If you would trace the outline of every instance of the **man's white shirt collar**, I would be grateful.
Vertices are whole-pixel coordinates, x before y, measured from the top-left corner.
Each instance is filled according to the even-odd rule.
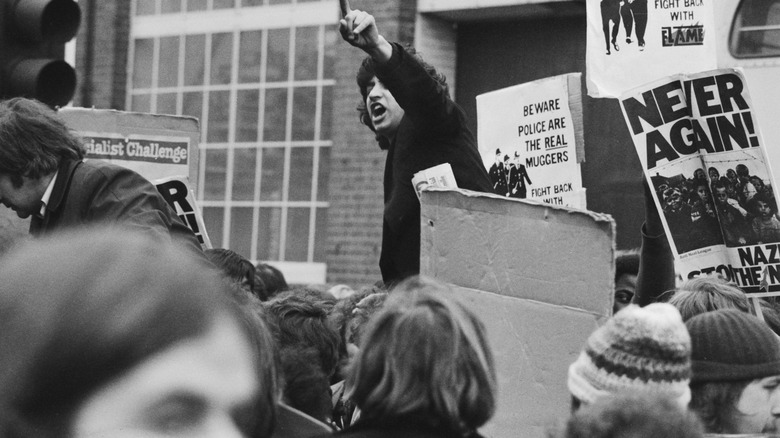
[[[50,198],[58,175],[58,171],[57,170],[49,183],[46,190],[43,195],[41,199],[41,207],[39,213],[40,217],[43,217],[45,215]]]

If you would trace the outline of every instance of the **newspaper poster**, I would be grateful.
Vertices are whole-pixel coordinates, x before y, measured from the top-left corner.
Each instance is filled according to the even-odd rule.
[[[584,158],[582,146],[582,105],[580,91],[580,74],[570,74],[547,78],[486,93],[477,96],[478,141],[480,154],[491,179],[494,193],[513,198],[532,199],[551,204],[586,209],[585,190],[582,185],[580,163]]]
[[[414,174],[412,180],[412,184],[414,187],[419,201],[423,190],[428,187],[453,188],[458,188],[451,165],[448,163],[443,163],[420,171]]]
[[[780,222],[772,173],[766,157],[762,138],[743,74],[738,69],[721,69],[687,75],[677,75],[634,89],[621,96],[620,102],[624,117],[659,211],[682,277],[686,279],[707,275],[718,275],[737,284],[745,291],[755,295],[780,295]]]
[[[587,26],[586,71],[588,95],[595,97],[618,97],[624,92],[646,83],[675,74],[699,72],[716,68],[716,34],[714,9],[716,5],[714,0],[586,0]]]

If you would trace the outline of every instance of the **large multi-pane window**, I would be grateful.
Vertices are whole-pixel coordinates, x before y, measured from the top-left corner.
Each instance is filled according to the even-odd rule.
[[[741,0],[730,34],[730,48],[732,55],[738,58],[761,57],[774,57],[780,55],[780,0]]]
[[[128,107],[134,111],[195,116],[201,122],[200,160],[197,195],[213,246],[229,248],[255,261],[270,261],[303,281],[324,281],[325,212],[328,206],[327,177],[331,144],[331,120],[333,80],[333,55],[339,6],[333,0],[136,0],[132,27],[131,66]]]

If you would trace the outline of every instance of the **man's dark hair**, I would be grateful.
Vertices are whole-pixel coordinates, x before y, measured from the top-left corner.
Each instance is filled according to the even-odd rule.
[[[209,261],[210,261],[230,280],[239,284],[244,282],[253,292],[255,288],[255,267],[249,260],[232,250],[223,248],[212,248],[203,251]]]
[[[290,288],[282,272],[274,266],[264,263],[258,263],[255,267],[254,287],[253,292],[262,301],[266,301],[280,292],[286,291]]]
[[[39,101],[23,98],[14,98],[0,102],[0,173],[9,175],[12,183],[18,187],[22,185],[22,175],[34,179],[56,172],[62,161],[67,159],[78,160],[83,159],[85,151],[81,139],[73,133],[53,110]]]
[[[329,301],[316,291],[304,288],[297,288],[279,295],[268,301],[263,303],[263,308],[273,334],[280,348],[292,347],[313,348],[318,352],[320,364],[324,373],[328,378],[335,373],[336,367],[345,351],[339,331],[329,316],[335,304],[335,298]]]
[[[285,381],[283,396],[284,402],[290,406],[303,412],[321,421],[325,422],[329,420],[333,409],[330,394],[329,380],[320,366],[318,353],[314,348],[297,345],[282,347],[280,353],[282,373]]]
[[[617,281],[623,274],[638,275],[640,260],[640,256],[639,249],[633,249],[631,250],[625,250],[617,252],[615,261],[616,265],[615,272],[615,281]]]
[[[359,114],[360,121],[374,131],[366,104],[366,100],[368,95],[368,83],[376,76],[375,61],[368,55],[362,62],[358,70],[356,78],[362,99],[356,108]],[[449,95],[445,75],[437,71],[435,67],[425,62],[421,56],[413,47],[407,46],[405,49],[407,54],[411,55],[421,64],[429,75],[438,82],[440,86],[444,88],[446,94]]]

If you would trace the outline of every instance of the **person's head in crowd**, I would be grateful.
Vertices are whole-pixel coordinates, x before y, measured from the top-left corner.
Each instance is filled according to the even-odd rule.
[[[330,319],[339,330],[347,355],[342,360],[334,377],[336,381],[343,380],[347,369],[358,349],[359,338],[368,320],[382,305],[387,294],[386,288],[375,285],[361,288],[353,294],[337,301],[330,314]]]
[[[495,163],[496,165],[500,165],[502,162],[501,157],[502,155],[500,149],[496,149],[495,154]]]
[[[746,294],[736,285],[716,276],[706,276],[686,280],[678,289],[674,291],[667,302],[676,307],[685,322],[695,315],[710,311],[729,308],[738,310],[746,313],[750,312],[750,305]]]
[[[288,405],[318,420],[327,424],[331,416],[332,408],[328,379],[320,365],[319,353],[316,349],[299,344],[283,346],[279,351],[281,367],[285,382],[283,393],[283,401]]]
[[[363,334],[371,318],[382,309],[388,297],[388,292],[380,291],[369,294],[356,303],[352,311],[346,327],[346,339],[348,343],[356,346],[360,345]]]
[[[708,172],[709,177],[711,181],[711,183],[713,183],[719,180],[720,176],[720,174],[716,167],[709,167]]]
[[[252,292],[255,288],[255,266],[247,259],[236,252],[225,248],[213,248],[204,250],[207,259],[213,263],[223,274],[227,280],[248,291]]]
[[[738,178],[736,173],[733,169],[729,168],[726,172],[726,177],[728,181],[732,184],[736,184],[738,182]]]
[[[749,200],[747,205],[752,214],[763,220],[770,220],[777,212],[777,206],[775,200],[764,192],[758,192],[751,198]]]
[[[749,180],[753,185],[757,192],[761,192],[765,187],[765,185],[763,181],[759,176],[755,175],[749,177]]]
[[[730,198],[736,200],[737,198],[736,184],[730,183],[730,182],[724,185],[725,186],[727,197],[726,195],[725,201],[726,201]]]
[[[702,180],[706,181],[706,177],[704,169],[700,168],[699,168],[695,170],[693,176],[695,181],[696,180]]]
[[[729,434],[780,433],[780,341],[768,326],[752,315],[732,309],[726,309],[703,313],[685,322],[692,340],[692,364],[693,372],[691,382],[692,397],[690,407],[701,419],[708,433]]]
[[[751,182],[746,178],[745,179],[742,188],[742,198],[744,202],[748,202],[756,195],[757,191]]]
[[[504,165],[505,169],[508,169],[510,164],[509,159],[510,161],[510,159],[509,155],[504,155],[503,162],[504,160]]]
[[[740,181],[743,181],[743,178],[749,178],[750,174],[748,167],[744,164],[740,163],[735,168],[736,173],[737,177]]]
[[[26,218],[40,210],[40,201],[48,186],[49,182],[65,159],[81,160],[84,156],[84,146],[79,137],[72,132],[54,110],[36,100],[18,97],[0,101],[0,196],[3,204],[14,210],[19,217]]]
[[[709,186],[705,183],[697,183],[695,187],[696,193],[698,199],[705,203],[710,202],[711,197],[709,191]]]
[[[594,403],[599,398],[625,391],[662,394],[677,401],[680,406],[685,406],[690,399],[689,382],[691,371],[690,353],[691,349],[690,338],[678,311],[671,305],[664,303],[654,303],[644,307],[630,305],[615,314],[591,334],[577,360],[570,365],[568,375],[568,387],[572,397],[572,410],[576,411],[580,406]]]
[[[666,205],[673,211],[678,210],[681,206],[683,201],[682,194],[679,188],[675,187],[666,189],[663,193],[663,200]]]
[[[601,398],[592,404],[584,407],[571,416],[559,438],[700,438],[704,436],[703,427],[697,416],[671,398],[656,394],[624,392]]]
[[[617,252],[615,263],[615,286],[614,295],[613,314],[630,304],[635,293],[639,268],[639,252],[636,248],[631,250],[622,250]]]
[[[320,408],[322,400],[329,399],[329,386],[331,377],[335,375],[338,366],[347,353],[338,328],[329,316],[337,300],[331,298],[327,299],[326,294],[316,290],[303,288],[283,292],[262,304],[271,331],[281,352],[281,359],[285,382],[284,399],[287,404],[321,420],[330,417],[330,412],[323,414]],[[295,355],[304,353],[308,356],[304,359],[315,368],[290,373],[303,359]],[[301,392],[299,389],[307,386],[318,388],[322,391],[313,391]]]
[[[142,436],[147,437],[230,436],[269,437],[275,424],[277,393],[272,339],[258,316],[245,312],[231,299],[227,285],[213,269],[203,269],[203,262],[194,261],[186,251],[127,231],[93,230],[33,241],[4,256],[0,269],[0,379],[0,407],[3,413],[0,423],[0,436],[26,436],[23,431],[34,431],[36,437]]]
[[[714,193],[713,194],[716,204],[721,206],[725,206],[728,202],[729,195],[726,188],[724,184],[718,182],[713,184]]]
[[[377,134],[378,138],[388,140],[393,137],[405,113],[390,92],[376,77],[376,62],[368,55],[362,62],[355,77],[362,99],[357,108],[361,122]],[[448,95],[448,87],[445,75],[437,71],[433,65],[427,63],[413,47],[405,47],[406,53],[417,59],[426,71]],[[379,143],[382,149],[389,147],[389,142],[384,141]],[[375,125],[375,121],[380,121],[379,126]]]
[[[519,152],[520,151],[515,151],[514,154],[514,163],[515,167],[519,168],[522,164],[521,158]]]
[[[492,417],[496,406],[496,375],[493,355],[486,336],[484,325],[470,309],[452,298],[453,291],[448,286],[423,277],[411,277],[398,284],[391,292],[381,311],[372,318],[360,344],[360,349],[347,379],[348,394],[362,412],[356,426],[381,429],[397,427],[409,427],[448,433],[443,436],[466,437],[473,434]]]
[[[300,345],[313,348],[318,352],[320,365],[327,376],[332,375],[341,356],[342,344],[338,331],[329,318],[330,313],[335,305],[335,299],[327,299],[323,293],[315,290],[301,287],[283,293],[264,303],[263,307],[272,332],[277,340],[280,348],[292,345]]]
[[[279,269],[269,264],[263,263],[258,263],[255,268],[255,285],[254,292],[262,301],[266,301],[278,293],[290,289],[284,275]]]

